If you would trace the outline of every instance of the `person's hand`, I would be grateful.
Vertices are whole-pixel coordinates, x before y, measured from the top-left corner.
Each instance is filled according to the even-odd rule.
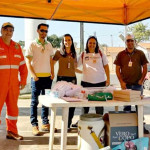
[[[34,76],[33,79],[34,81],[38,81],[40,79],[36,76]]]
[[[52,73],[50,77],[51,79],[52,80],[53,80],[55,76],[54,76]]]
[[[138,82],[139,85],[142,85],[143,83],[142,79],[141,81],[140,79]]]
[[[26,87],[24,86],[26,85],[20,84],[20,90],[22,90]]]
[[[110,84],[110,80],[107,79],[106,82],[106,86],[109,86]]]
[[[126,89],[126,83],[122,81],[120,84],[121,84],[121,88],[124,89]]]

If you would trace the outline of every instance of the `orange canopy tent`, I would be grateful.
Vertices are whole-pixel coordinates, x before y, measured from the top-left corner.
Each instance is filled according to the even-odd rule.
[[[27,18],[48,19],[58,20],[71,21],[78,21],[85,22],[100,23],[121,24],[125,25],[133,23],[150,17],[150,0],[0,0],[0,16],[8,16],[23,17]]]

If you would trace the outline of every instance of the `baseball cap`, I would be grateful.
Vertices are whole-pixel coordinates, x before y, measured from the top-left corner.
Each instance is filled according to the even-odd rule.
[[[7,23],[3,23],[2,28],[10,27],[14,28],[14,26],[9,22],[5,22]]]
[[[130,34],[127,34],[125,40],[125,41],[130,40],[135,40],[135,39],[134,35]]]

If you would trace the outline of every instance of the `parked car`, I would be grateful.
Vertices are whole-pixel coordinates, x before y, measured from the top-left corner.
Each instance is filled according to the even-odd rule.
[[[149,90],[150,90],[150,64],[148,64],[148,71],[145,78],[143,85],[144,89]]]

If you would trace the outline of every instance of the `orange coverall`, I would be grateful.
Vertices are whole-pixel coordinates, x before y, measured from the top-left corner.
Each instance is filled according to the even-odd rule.
[[[1,115],[2,108],[5,102],[6,104],[7,110],[6,115],[6,119],[7,131],[12,131],[12,132],[17,134],[18,133],[17,128],[17,124],[18,110],[17,101],[18,103],[19,89],[19,85],[21,84],[26,85],[26,81],[28,72],[27,69],[23,54],[21,48],[19,44],[11,40],[10,46],[6,45],[3,41],[1,37],[0,38],[0,117]],[[18,77],[20,78],[20,83],[18,78]],[[0,118],[0,122],[1,124],[1,120]]]

